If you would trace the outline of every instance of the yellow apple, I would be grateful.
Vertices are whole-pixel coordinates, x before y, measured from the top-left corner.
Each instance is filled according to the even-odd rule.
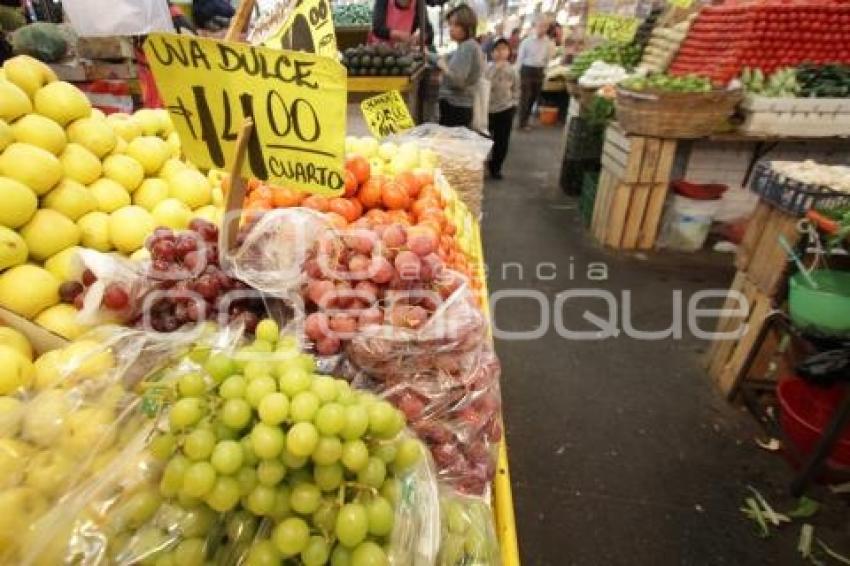
[[[44,353],[35,360],[34,365],[35,373],[33,387],[40,391],[54,386],[61,379],[62,375],[61,369],[59,365],[61,350],[53,350]]]
[[[144,246],[145,240],[153,231],[155,227],[154,219],[147,210],[139,206],[131,205],[116,210],[110,216],[110,239],[118,251],[129,254]]]
[[[32,104],[25,91],[24,91],[14,84],[6,81],[0,81],[0,118],[8,122],[10,122],[24,115],[32,112]]]
[[[188,166],[181,160],[174,158],[169,158],[164,162],[157,175],[162,179],[170,182],[172,177],[177,173],[188,169]]]
[[[107,157],[103,162],[103,175],[121,184],[127,191],[132,192],[137,189],[144,179],[145,173],[141,164],[130,156],[117,154]]]
[[[155,222],[157,226],[166,226],[175,230],[182,230],[187,228],[188,224],[192,217],[192,211],[180,200],[173,198],[169,198],[162,201],[155,206],[152,212]]]
[[[170,149],[165,141],[155,136],[142,136],[134,139],[129,143],[125,153],[141,163],[147,175],[155,175],[160,169],[164,163],[171,155]]]
[[[0,326],[0,344],[12,347],[28,359],[32,361],[33,355],[33,351],[30,343],[26,336],[17,330],[6,326]]]
[[[167,136],[166,141],[171,151],[171,158],[179,158],[182,152],[182,148],[179,136],[176,132],[172,132]]]
[[[133,114],[133,118],[141,125],[143,136],[158,136],[162,125],[155,109],[143,108],[138,110]]]
[[[8,145],[15,141],[14,135],[11,126],[4,120],[0,118],[0,152],[4,150]]]
[[[10,228],[17,228],[29,221],[38,206],[38,201],[34,192],[21,182],[7,177],[0,177],[0,212],[0,224]]]
[[[73,371],[73,375],[80,379],[88,379],[105,376],[104,374],[115,366],[115,359],[110,348],[106,348],[99,342],[88,339],[82,339],[71,343],[60,351],[59,366]]]
[[[81,231],[81,242],[82,246],[102,252],[108,252],[112,250],[113,246],[110,239],[109,224],[109,214],[101,211],[94,211],[85,215],[78,220],[77,224]]]
[[[7,177],[17,180],[30,188],[39,196],[45,194],[57,184],[62,176],[62,167],[58,158],[48,151],[30,144],[16,142],[10,145],[0,156],[0,172]]]
[[[77,319],[78,311],[73,305],[61,303],[43,310],[34,320],[35,323],[66,339],[71,340],[75,339],[91,328],[79,323]]]
[[[54,121],[38,114],[28,114],[16,120],[12,126],[13,133],[16,141],[31,144],[58,155],[62,152],[67,144],[67,140],[64,129]]]
[[[97,209],[98,203],[93,194],[83,185],[69,178],[65,178],[52,190],[45,196],[42,202],[43,207],[57,211],[64,215],[71,220],[75,221],[85,214]]]
[[[36,112],[53,120],[62,126],[66,126],[74,121],[90,117],[92,112],[91,103],[82,91],[67,82],[57,81],[48,84],[40,88],[35,94],[34,100]]]
[[[113,150],[117,143],[117,137],[108,122],[94,118],[80,118],[71,123],[67,129],[68,139],[85,147],[99,158],[103,158]]]
[[[102,174],[102,165],[100,159],[90,151],[80,144],[74,143],[69,143],[59,157],[65,176],[84,185],[89,185],[98,179]]]
[[[43,310],[58,303],[59,299],[58,291],[60,283],[52,274],[43,268],[28,264],[23,264],[9,269],[0,275],[0,306],[27,318],[31,319]]]
[[[196,170],[188,168],[174,174],[169,181],[170,195],[172,198],[176,198],[186,204],[189,208],[194,209],[211,203],[211,190],[208,180],[203,174]]]
[[[32,362],[22,355],[15,349],[9,346],[4,345],[0,345],[0,395],[8,395],[13,393],[21,388],[29,387],[33,381],[34,373]]]
[[[1,270],[24,263],[28,256],[28,250],[27,245],[23,238],[16,232],[4,226],[0,226],[0,270]]]
[[[142,127],[138,120],[126,113],[115,113],[108,116],[107,119],[113,127],[115,132],[128,143],[137,137],[142,136]]]
[[[152,212],[156,205],[169,197],[169,190],[168,183],[161,178],[151,177],[144,180],[136,191],[132,195],[133,204],[139,205],[147,210]]]
[[[89,189],[97,201],[97,209],[103,212],[110,213],[120,208],[131,204],[131,199],[129,194],[125,188],[114,180],[104,177],[102,177],[90,185]]]
[[[108,156],[125,154],[128,144],[122,137],[118,136],[116,138],[116,144],[112,151],[106,156]]]
[[[213,205],[207,205],[194,210],[192,214],[194,218],[201,218],[217,225],[221,224],[223,213],[223,209],[220,208]]]
[[[6,80],[14,83],[27,93],[28,97],[33,97],[39,88],[46,84],[57,80],[55,73],[44,63],[28,55],[20,55],[9,59],[4,62],[3,67],[5,74]]]
[[[44,267],[58,279],[62,282],[77,279],[81,270],[81,263],[77,259],[77,254],[82,248],[78,246],[72,246],[61,251],[48,259],[44,263]]]
[[[73,221],[64,215],[52,209],[40,209],[34,214],[32,219],[19,231],[29,249],[29,256],[41,262],[69,247],[77,245],[80,240],[80,229]]]

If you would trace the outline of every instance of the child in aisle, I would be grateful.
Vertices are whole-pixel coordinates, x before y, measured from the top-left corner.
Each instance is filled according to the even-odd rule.
[[[493,44],[492,55],[493,60],[486,72],[486,78],[491,82],[491,90],[489,102],[489,122],[488,126],[493,140],[492,152],[488,166],[491,177],[495,179],[502,179],[501,167],[507,154],[514,116],[520,95],[520,77],[515,67],[510,62],[512,51],[508,40],[501,38]]]

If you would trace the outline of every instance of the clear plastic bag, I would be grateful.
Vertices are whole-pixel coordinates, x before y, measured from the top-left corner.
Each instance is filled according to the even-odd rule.
[[[79,563],[89,565],[155,563],[244,565],[253,555],[269,551],[279,559],[277,529],[292,516],[298,486],[320,484],[317,456],[257,459],[260,446],[253,438],[261,420],[251,420],[241,433],[226,426],[227,401],[244,398],[232,394],[243,373],[257,382],[285,383],[326,400],[339,397],[338,409],[360,400],[344,381],[312,376],[313,358],[300,354],[293,337],[243,342],[241,328],[215,329],[211,325],[195,339],[123,329],[101,329],[68,351],[57,351],[49,366],[57,368],[58,380],[40,380],[33,399],[43,398],[42,406],[27,406],[20,422],[5,421],[0,446],[0,468],[7,473],[0,494],[1,525],[8,527],[0,538],[0,562],[20,564]],[[371,504],[390,506],[390,530],[384,535],[369,534],[384,545],[391,564],[430,565],[436,561],[440,535],[438,490],[432,465],[419,444],[402,431],[403,421],[394,421],[401,435],[378,439],[371,432],[362,437],[368,448],[370,476],[335,476],[333,470],[324,470],[324,481],[346,481],[322,489],[321,504],[313,510],[300,509],[299,514],[332,534],[341,503],[361,503],[371,514]],[[221,468],[227,460],[216,460],[214,450],[231,438],[243,460],[230,475]],[[263,492],[253,498],[260,486],[270,486],[274,507],[261,513],[249,506],[263,504]],[[212,470],[214,484],[200,495],[204,474],[188,475],[195,464]],[[186,416],[186,404],[204,406],[193,425],[179,424]],[[211,452],[198,458],[199,442],[212,434]],[[308,490],[297,496],[303,506],[315,497]],[[289,419],[282,426],[285,434],[295,426]],[[236,497],[221,508],[223,497]],[[245,388],[244,397],[255,395]]]
[[[480,566],[499,566],[502,562],[491,508],[480,498],[465,496],[443,489],[440,500],[441,514],[441,531],[442,535],[440,553],[436,566],[463,566],[469,564]]]

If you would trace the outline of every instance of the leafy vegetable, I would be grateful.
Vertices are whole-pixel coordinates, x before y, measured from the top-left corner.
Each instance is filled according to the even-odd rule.
[[[647,90],[656,90],[668,92],[709,92],[712,88],[711,82],[708,78],[697,75],[673,76],[665,74],[657,74],[646,77],[638,77],[627,79],[619,84],[625,88],[638,91]]]

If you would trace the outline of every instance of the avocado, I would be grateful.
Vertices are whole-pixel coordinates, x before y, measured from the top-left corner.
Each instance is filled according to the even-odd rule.
[[[392,56],[393,55],[389,55],[384,58],[383,65],[387,67],[392,67],[396,65],[397,61],[396,57]]]
[[[363,49],[364,54],[372,56],[376,54],[376,50],[375,46],[365,46]]]
[[[369,54],[364,54],[364,55],[360,57],[360,66],[363,67],[370,67],[372,64],[372,58]]]
[[[351,67],[359,67],[361,64],[361,57],[355,55],[355,56],[350,57],[348,60],[348,66]]]
[[[378,70],[379,72],[378,74],[381,76],[387,76],[389,75],[389,71],[390,69],[386,67],[383,67]]]
[[[394,51],[391,47],[385,44],[378,44],[376,47],[376,54],[381,56],[385,56],[389,55]]]
[[[412,58],[408,57],[404,56],[406,57],[400,57],[396,60],[396,64],[401,67],[406,67],[410,66],[413,62]]]
[[[398,76],[402,75],[401,68],[397,66],[395,66],[390,69],[389,75],[394,76]]]
[[[353,56],[358,52],[355,48],[351,47],[352,48],[347,48],[344,52],[345,57],[349,58]]]
[[[377,55],[372,58],[372,65],[370,65],[374,68],[382,68],[383,66],[383,59],[381,56]]]

